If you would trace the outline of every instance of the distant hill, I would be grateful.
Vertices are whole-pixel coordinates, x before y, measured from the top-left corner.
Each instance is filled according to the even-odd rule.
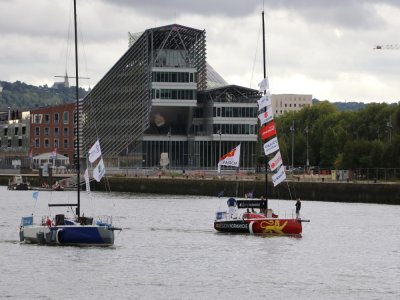
[[[9,107],[12,109],[19,109],[20,111],[27,110],[38,107],[49,106],[66,103],[70,103],[75,101],[75,87],[65,88],[67,87],[60,86],[56,89],[50,88],[46,85],[37,87],[38,86],[29,85],[19,81],[12,83],[0,81],[0,86],[2,87],[2,91],[0,91],[0,110],[5,110]],[[87,94],[86,90],[79,88],[79,97],[82,98]]]
[[[333,105],[337,107],[339,111],[343,111],[347,110],[356,111],[363,109],[367,106],[367,104],[360,102],[331,102]],[[320,102],[318,99],[313,99],[313,104]]]

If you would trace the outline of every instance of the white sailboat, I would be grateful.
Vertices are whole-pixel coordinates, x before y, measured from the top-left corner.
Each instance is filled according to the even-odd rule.
[[[36,224],[33,215],[21,218],[20,232],[20,242],[49,245],[63,245],[86,246],[112,246],[114,243],[114,231],[122,229],[112,226],[112,217],[105,217],[98,219],[94,222],[93,218],[84,216],[81,212],[80,197],[80,176],[79,127],[79,102],[78,89],[79,85],[78,58],[76,0],[74,0],[75,41],[75,55],[76,77],[76,118],[78,118],[75,123],[77,127],[77,148],[76,152],[77,158],[77,202],[73,204],[67,203],[49,204],[49,207],[76,207],[75,214],[72,218],[68,218],[63,214],[57,214],[53,217],[42,217]],[[34,192],[33,197],[37,199],[39,192]]]

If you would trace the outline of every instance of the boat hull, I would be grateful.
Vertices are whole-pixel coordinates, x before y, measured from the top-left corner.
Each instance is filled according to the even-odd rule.
[[[262,219],[241,219],[219,220],[214,221],[214,229],[220,232],[235,233],[263,234],[284,235],[300,235],[302,232],[302,225],[301,220],[297,219],[291,219],[266,218]]]
[[[58,245],[89,246],[112,246],[114,243],[114,232],[113,227],[92,225],[78,225],[56,226],[49,227],[47,226],[31,226],[21,227],[20,232],[20,241],[33,244]]]

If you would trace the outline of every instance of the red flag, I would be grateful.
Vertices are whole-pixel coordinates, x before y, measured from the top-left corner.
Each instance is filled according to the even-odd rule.
[[[269,123],[266,126],[262,127],[260,131],[260,135],[262,140],[265,140],[275,135],[276,135],[275,122],[273,121]]]

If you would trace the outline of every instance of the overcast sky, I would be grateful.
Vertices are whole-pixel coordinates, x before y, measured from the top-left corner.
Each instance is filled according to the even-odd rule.
[[[312,94],[314,98],[333,101],[396,102],[400,101],[400,50],[372,50],[378,44],[400,44],[400,0],[267,0],[264,5],[266,29],[267,69],[272,94],[287,93]],[[176,23],[198,29],[205,29],[207,38],[207,60],[228,83],[255,88],[262,77],[262,37],[260,33],[263,0],[205,0],[199,1],[173,0],[78,0],[78,25],[79,29],[81,76],[91,77],[81,84],[94,86],[128,49],[128,32],[141,32],[148,28]],[[52,84],[55,80],[60,81],[55,75],[62,75],[67,71],[72,76],[74,72],[73,59],[72,0],[0,0],[0,80],[13,82],[17,80],[36,85]]]

